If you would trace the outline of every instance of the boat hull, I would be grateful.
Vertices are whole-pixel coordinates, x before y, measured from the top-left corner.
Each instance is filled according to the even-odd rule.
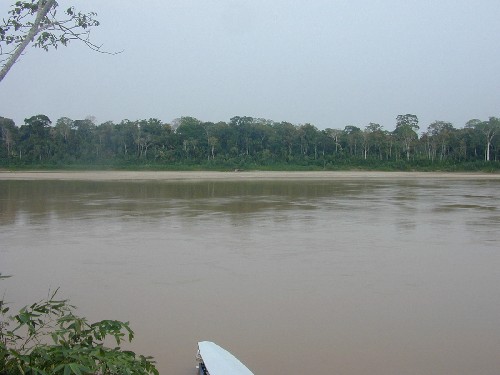
[[[198,342],[198,356],[197,356],[199,363],[198,370],[199,368],[199,375],[254,375],[250,370],[233,355],[231,353],[212,342],[206,341]]]

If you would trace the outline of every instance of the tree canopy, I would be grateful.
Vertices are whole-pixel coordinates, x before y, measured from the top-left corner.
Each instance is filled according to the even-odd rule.
[[[12,120],[0,117],[0,165],[14,167],[39,165],[52,166],[95,166],[99,165],[116,167],[195,168],[234,169],[249,168],[295,169],[306,168],[337,169],[364,166],[370,168],[384,169],[426,167],[438,169],[446,165],[450,168],[477,162],[486,163],[500,160],[500,119],[491,116],[487,121],[471,120],[462,128],[456,128],[451,122],[433,121],[421,135],[417,134],[418,121],[415,115],[405,115],[409,121],[396,119],[395,130],[389,131],[378,123],[370,123],[364,127],[349,125],[341,129],[330,128],[322,130],[309,123],[297,125],[247,116],[235,116],[228,122],[207,122],[191,117],[183,117],[175,120],[170,124],[154,118],[138,120],[123,120],[118,123],[107,121],[98,125],[92,118],[77,120],[63,117],[53,122],[45,114],[28,117],[21,126],[17,127]]]

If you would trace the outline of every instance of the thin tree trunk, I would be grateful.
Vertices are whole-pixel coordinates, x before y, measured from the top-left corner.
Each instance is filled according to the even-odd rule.
[[[1,82],[29,44],[41,30],[40,25],[42,21],[46,16],[49,11],[53,6],[55,4],[55,0],[47,0],[43,6],[44,7],[40,7],[44,1],[41,0],[38,2],[39,6],[36,18],[33,24],[25,38],[18,46],[0,71],[0,82]]]

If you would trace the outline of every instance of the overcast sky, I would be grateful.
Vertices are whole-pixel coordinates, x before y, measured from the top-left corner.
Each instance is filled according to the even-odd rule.
[[[434,120],[446,120],[461,128],[471,118],[485,119],[500,115],[500,0],[348,0],[147,0],[135,1],[101,0],[79,1],[59,0],[62,9],[74,5],[85,11],[96,10],[101,24],[92,34],[92,41],[109,51],[124,51],[114,56],[95,53],[76,43],[48,53],[30,48],[0,84],[0,116],[12,118],[21,126],[25,117],[44,113],[54,122],[62,116],[79,119],[94,115],[97,123],[155,117],[167,123],[180,116],[192,116],[204,121],[227,121],[234,116],[249,116],[299,124],[311,123],[321,129],[330,127],[342,129],[348,124],[363,128],[370,122],[380,123],[387,130],[394,129],[396,115],[409,113],[418,115],[422,131]],[[4,16],[13,0],[0,0],[0,15]]]

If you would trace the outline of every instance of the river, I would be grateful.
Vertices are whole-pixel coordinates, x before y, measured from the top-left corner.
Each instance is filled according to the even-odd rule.
[[[211,340],[231,351],[257,375],[322,374],[362,375],[499,374],[500,362],[500,180],[407,178],[402,179],[231,181],[0,181],[0,272],[15,276],[0,283],[0,292],[17,307],[45,297],[49,291],[60,287],[60,296],[69,298],[89,320],[116,319],[129,321],[137,335],[131,346],[134,351],[155,356],[161,375],[193,375],[197,341]]]

